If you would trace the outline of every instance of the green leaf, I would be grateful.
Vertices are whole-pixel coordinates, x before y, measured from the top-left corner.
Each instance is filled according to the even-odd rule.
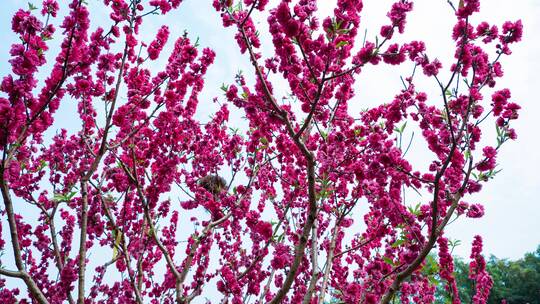
[[[439,283],[439,281],[433,276],[428,276],[428,280],[432,285],[437,286]]]
[[[406,128],[407,122],[405,122],[402,126],[398,127],[396,127],[395,126],[394,131],[400,134],[402,134],[403,133],[405,128]]]
[[[392,244],[391,246],[392,248],[396,248],[400,246],[406,242],[406,239],[402,238],[400,239],[399,239]]]
[[[417,216],[420,214],[420,208],[421,204],[420,202],[418,203],[413,207],[408,207],[408,211],[413,214]]]
[[[448,241],[450,249],[450,252],[453,252],[454,249],[461,244],[461,241],[459,240],[452,241],[450,238]]]
[[[400,128],[400,133],[403,133],[407,125],[407,122],[405,122]]]
[[[340,42],[336,44],[336,48],[340,48],[350,43],[347,42],[349,41],[340,41]]]
[[[464,155],[466,160],[467,160],[471,157],[471,153],[470,149],[468,149],[465,151],[465,155]]]
[[[341,34],[346,34],[350,32],[352,30],[350,29],[342,29],[338,30],[338,33]]]
[[[113,233],[114,239],[115,237],[115,242],[113,246],[113,255],[112,259],[114,259],[117,257],[118,253],[118,247],[119,247],[123,237],[123,235],[121,231],[117,231],[119,232],[117,233]],[[116,229],[112,231],[115,232],[116,232]]]
[[[28,6],[30,11],[32,11],[37,9],[39,9],[35,6],[30,2],[28,2]]]
[[[384,262],[390,265],[394,265],[393,260],[388,257],[384,256],[383,258]]]
[[[324,141],[325,140],[328,138],[328,134],[326,132],[322,131],[321,130],[320,134]]]
[[[60,202],[65,200],[65,196],[61,194],[57,193],[55,193],[53,197],[53,200],[57,202]]]
[[[74,197],[77,193],[76,191],[71,191],[71,192],[66,195],[66,196],[68,199],[69,200],[73,199]]]
[[[443,110],[441,113],[442,119],[448,122],[449,121],[448,114],[446,111],[447,110]]]
[[[77,193],[76,191],[72,191],[68,193],[67,194],[55,193],[53,197],[53,200],[57,202],[68,202],[72,200],[75,196]]]

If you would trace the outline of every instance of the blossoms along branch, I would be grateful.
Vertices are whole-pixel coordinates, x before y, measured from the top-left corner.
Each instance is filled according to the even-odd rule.
[[[236,75],[234,82],[221,86],[225,93],[212,103],[200,97],[203,88],[215,89],[217,84],[205,83],[205,75],[215,59],[215,52],[190,39],[188,33],[176,38],[171,52],[163,52],[174,24],[162,25],[152,41],[142,39],[146,22],[182,9],[182,0],[104,0],[100,4],[109,12],[108,21],[93,25],[86,0],[48,1],[17,10],[12,19],[11,33],[21,39],[10,47],[10,68],[0,84],[0,190],[0,303],[396,303],[434,303],[437,284],[443,284],[453,304],[460,302],[455,280],[451,246],[444,228],[459,217],[480,218],[484,212],[483,204],[467,202],[497,173],[497,153],[502,145],[517,136],[512,126],[521,106],[513,102],[509,89],[497,86],[503,74],[503,60],[522,36],[521,20],[496,24],[472,21],[481,6],[478,0],[449,1],[448,11],[456,23],[448,32],[455,44],[454,57],[436,59],[421,39],[399,44],[395,38],[403,33],[414,1],[399,0],[392,4],[375,38],[360,37],[362,0],[338,0],[329,16],[319,17],[317,1],[213,0],[215,22],[234,32],[235,43],[252,68]],[[357,77],[383,66],[409,65],[413,71],[394,98],[361,112],[352,111]],[[476,282],[473,303],[486,303],[492,283],[482,253],[482,237],[474,237],[469,277]],[[406,123],[420,130],[430,157],[421,164],[410,163],[400,139]],[[268,21],[272,48],[263,50],[256,16]],[[76,116],[78,124],[67,129],[53,130],[63,115]],[[232,129],[230,110],[242,112],[246,128]],[[425,271],[425,259],[431,251],[438,254],[436,273]],[[438,93],[431,96],[414,86],[418,79],[426,79]],[[405,191],[425,193],[416,206],[405,203]],[[198,109],[213,106],[217,109],[207,122],[198,118]],[[496,126],[497,137],[480,141],[483,130]],[[76,103],[76,113],[65,114],[59,108],[66,103]],[[280,94],[275,79],[283,79],[288,95]],[[60,48],[48,50],[52,39],[60,42]],[[168,58],[163,67],[154,68],[161,57]],[[47,64],[45,56],[51,52],[55,61]]]

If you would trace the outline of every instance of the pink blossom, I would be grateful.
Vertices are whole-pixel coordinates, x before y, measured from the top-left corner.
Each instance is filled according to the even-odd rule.
[[[158,32],[158,33],[155,40],[151,42],[151,43],[148,48],[148,52],[150,60],[154,60],[158,58],[161,51],[166,43],[168,39],[169,34],[169,30],[167,26],[162,26]]]

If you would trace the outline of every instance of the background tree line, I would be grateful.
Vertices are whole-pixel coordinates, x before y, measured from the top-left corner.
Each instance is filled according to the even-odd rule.
[[[497,304],[506,302],[508,304],[520,304],[525,303],[536,304],[540,304],[540,244],[535,252],[525,254],[523,258],[513,261],[506,259],[500,259],[492,255],[487,261],[487,270],[493,278],[493,285],[487,304]],[[455,276],[460,296],[462,303],[472,303],[472,298],[474,294],[474,282],[469,279],[469,266],[467,261],[457,256],[454,260]],[[446,292],[443,284],[439,284],[438,290],[436,296],[437,300],[436,303],[451,303],[450,295]],[[426,265],[428,272],[431,267],[430,265],[434,257],[432,256]]]

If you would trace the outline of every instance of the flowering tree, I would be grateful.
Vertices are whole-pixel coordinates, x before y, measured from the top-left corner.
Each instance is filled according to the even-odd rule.
[[[195,118],[207,68],[214,62],[214,52],[191,41],[187,34],[177,39],[170,55],[161,52],[169,37],[168,27],[163,25],[152,42],[141,41],[142,22],[151,15],[166,14],[180,6],[182,0],[103,0],[110,11],[110,23],[90,32],[90,20],[85,0],[72,0],[58,34],[50,21],[57,17],[59,6],[56,0],[45,0],[41,9],[19,10],[12,18],[12,30],[22,40],[10,48],[12,72],[2,79],[0,103],[0,185],[3,199],[0,208],[0,249],[4,253],[0,265],[0,303],[188,303],[194,300],[227,303],[386,303],[398,299],[403,303],[433,303],[436,284],[444,284],[454,303],[459,303],[449,242],[444,233],[447,224],[461,216],[476,218],[483,216],[483,205],[464,202],[496,173],[496,154],[503,143],[517,137],[510,125],[520,107],[511,101],[510,90],[495,87],[503,73],[500,58],[511,53],[510,46],[522,38],[522,21],[506,22],[500,27],[483,22],[474,25],[469,17],[480,10],[479,0],[448,1],[457,21],[452,32],[456,55],[447,62],[429,57],[425,44],[419,40],[398,44],[394,37],[404,32],[407,14],[413,9],[413,1],[399,0],[392,5],[376,39],[359,39],[361,0],[338,0],[333,15],[318,21],[316,0],[282,1],[270,8],[267,0],[213,0],[225,27],[234,27],[236,42],[253,66],[252,73],[237,74],[235,83],[223,86],[225,101],[206,123]],[[365,66],[409,64],[413,71],[393,100],[359,113],[352,113],[347,104],[354,100],[354,82]],[[492,283],[481,254],[482,238],[474,238],[469,276],[476,281],[473,303],[485,303]],[[408,149],[400,144],[406,121],[420,130],[432,156],[416,169],[405,157]],[[79,125],[46,137],[62,102],[76,102]],[[271,57],[264,58],[253,14],[267,14],[273,48]],[[36,73],[44,71],[49,39],[62,39],[61,48],[47,77],[41,80]],[[229,129],[229,109],[243,110],[248,129]],[[497,129],[496,143],[487,146],[480,142],[482,126],[493,122]],[[427,78],[441,94],[430,96],[414,87],[416,78]],[[416,207],[404,204],[405,191],[428,193]],[[271,80],[281,78],[287,82],[289,95],[279,95]],[[161,72],[148,67],[161,55],[170,58]],[[437,246],[438,258],[432,268],[425,258]],[[195,231],[185,239],[178,238],[182,231],[195,225]],[[36,221],[27,217],[30,208],[39,214]],[[181,203],[169,196],[182,196]],[[368,206],[361,215],[358,206]]]

